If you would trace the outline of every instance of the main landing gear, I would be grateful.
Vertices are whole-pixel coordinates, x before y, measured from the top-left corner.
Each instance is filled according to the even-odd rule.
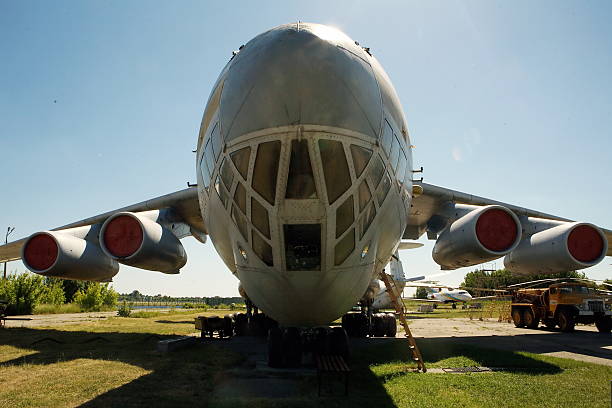
[[[397,332],[397,323],[395,315],[392,313],[374,313],[369,316],[367,312],[346,313],[342,318],[342,326],[350,337],[354,337],[363,338],[368,336],[373,337],[395,337]]]

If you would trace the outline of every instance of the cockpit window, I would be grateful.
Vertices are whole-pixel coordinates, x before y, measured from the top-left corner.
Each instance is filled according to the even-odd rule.
[[[390,155],[390,150],[393,137],[393,132],[391,127],[387,120],[385,120],[382,138],[382,145],[388,157],[389,153]]]
[[[368,180],[370,185],[374,189],[377,187],[383,175],[384,170],[382,162],[379,156],[377,154],[375,160],[369,171],[368,176]]]
[[[354,221],[354,208],[353,197],[352,195],[347,198],[343,204],[339,206],[336,212],[336,238],[343,234]]]
[[[390,188],[391,183],[390,180],[389,176],[385,171],[385,174],[382,182],[378,188],[377,193],[377,199],[379,206],[381,206],[385,199]]]
[[[215,162],[213,153],[212,148],[212,144],[210,140],[207,143],[205,148],[205,152],[204,157],[205,155],[206,162],[208,169],[208,173],[209,173],[212,178],[212,176],[214,172]]]
[[[279,161],[279,157],[281,146],[280,141],[264,142],[259,145],[255,162],[252,185],[254,190],[256,191],[271,204],[274,205]]]
[[[335,248],[334,262],[336,266],[341,265],[354,250],[355,246],[355,232],[353,228],[347,235],[339,241]]]
[[[320,270],[321,266],[321,224],[286,224],[284,227],[285,251],[286,265],[288,271],[305,270]]]
[[[372,151],[363,147],[355,145],[351,145],[350,148],[356,174],[356,177],[359,178],[365,169],[372,154]]]
[[[226,206],[228,198],[228,194],[225,188],[222,184],[218,175],[217,178],[215,185],[215,188],[224,207]]]
[[[218,159],[222,149],[222,146],[220,132],[218,124],[214,124],[216,125],[211,133],[212,147],[214,155],[216,160]]]
[[[358,191],[359,203],[359,211],[362,211],[370,200],[371,198],[371,194],[367,184],[366,180],[363,180],[359,187]]]
[[[359,220],[360,239],[362,239],[376,215],[376,211],[375,206],[372,201],[367,208],[362,214]]]
[[[239,207],[243,214],[246,214],[246,191],[242,183],[238,183],[236,189],[234,196],[234,200],[237,206]]]
[[[221,167],[221,177],[225,186],[228,190],[230,190],[232,186],[234,175],[233,171],[231,170],[229,162],[226,158],[224,160]]]
[[[322,139],[318,141],[326,184],[328,199],[330,204],[336,201],[351,185],[351,180],[347,162],[342,143],[337,141]]]
[[[244,239],[247,239],[248,235],[247,234],[247,225],[245,217],[242,214],[235,205],[232,205],[232,217],[238,228]]]
[[[249,164],[251,149],[250,147],[246,147],[231,153],[230,156],[234,164],[239,172],[245,181],[247,179],[247,175]]]
[[[255,230],[252,230],[252,246],[254,251],[257,255],[265,264],[269,266],[273,266],[273,258],[272,249],[270,245],[262,238],[259,235]]]
[[[390,163],[394,170],[395,171],[397,171],[397,166],[399,155],[400,145],[398,140],[397,137],[394,137],[390,156],[389,157]]]
[[[202,178],[205,188],[208,188],[210,184],[210,180],[211,176],[208,170],[204,156],[203,155],[200,162],[200,166],[202,177]]]
[[[312,199],[317,198],[317,193],[311,165],[308,148],[308,140],[292,140],[292,146],[286,193],[286,198],[291,199]]]
[[[400,187],[404,180],[407,162],[406,156],[404,151],[400,148],[399,163],[396,175],[397,182]]]
[[[265,236],[270,240],[270,232],[268,211],[254,198],[252,196],[251,201],[251,220],[254,226]]]

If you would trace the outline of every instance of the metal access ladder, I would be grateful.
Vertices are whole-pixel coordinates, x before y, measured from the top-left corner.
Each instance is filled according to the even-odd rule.
[[[424,373],[427,371],[419,349],[413,336],[412,335],[405,317],[404,309],[404,305],[400,297],[394,284],[384,270],[380,274],[381,279],[384,283],[388,292],[397,314],[399,318],[400,323],[404,329],[405,337],[408,339],[412,360],[416,362],[417,366],[416,370]]]

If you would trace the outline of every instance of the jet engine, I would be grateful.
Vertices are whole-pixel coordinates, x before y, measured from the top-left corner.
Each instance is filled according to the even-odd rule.
[[[455,269],[461,267],[470,266],[493,260],[505,255],[511,251],[519,244],[521,237],[521,225],[516,215],[507,208],[497,205],[490,205],[474,209],[452,222],[441,234],[437,240],[432,253],[433,259],[444,269]]]
[[[187,259],[186,253],[178,238],[167,228],[141,214],[126,212],[122,212],[109,217],[102,226],[100,233],[100,244],[102,249],[107,255],[121,263],[143,269],[173,274],[178,272],[186,263]]]
[[[118,263],[104,254],[100,248],[94,243],[65,233],[53,231],[45,231],[32,234],[23,245],[21,256],[26,267],[31,271],[41,275],[66,279],[88,280],[95,281],[110,281],[113,276],[117,274],[119,267]]]
[[[518,247],[504,257],[504,264],[505,268],[519,275],[529,275],[553,273],[586,268],[597,264],[602,261],[606,254],[608,245],[602,230],[591,224],[578,222],[568,222],[536,233],[522,240]]]

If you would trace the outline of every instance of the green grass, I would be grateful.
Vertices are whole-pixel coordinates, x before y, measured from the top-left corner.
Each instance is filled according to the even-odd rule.
[[[284,406],[377,407],[517,407],[609,407],[612,367],[520,352],[496,351],[458,344],[451,338],[418,340],[428,368],[479,366],[506,367],[508,371],[491,373],[457,374],[413,373],[408,369],[415,365],[407,360],[407,344],[402,341],[380,341],[355,349],[351,361],[352,372],[349,397],[343,397],[341,383],[335,386],[335,396],[316,398],[316,377],[307,377],[301,380],[299,395],[289,399],[243,399],[211,400],[213,390],[229,375],[227,370],[242,363],[243,357],[213,342],[166,354],[155,352],[156,342],[161,339],[194,332],[193,317],[200,315],[212,315],[216,312],[171,311],[147,317],[133,318],[112,317],[88,323],[38,329],[12,328],[0,330],[0,407],[107,407],[111,406],[140,407],[203,406],[252,407]]]

